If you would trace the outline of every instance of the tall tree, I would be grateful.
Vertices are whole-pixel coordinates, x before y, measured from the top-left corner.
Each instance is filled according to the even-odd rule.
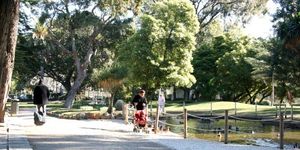
[[[277,11],[273,18],[276,23],[275,29],[276,29],[278,38],[277,43],[280,44],[275,45],[275,49],[273,49],[273,55],[274,75],[276,81],[277,79],[277,96],[279,96],[282,101],[285,96],[289,93],[295,96],[298,93],[300,84],[300,31],[300,0],[273,0],[281,6]]]
[[[121,46],[121,50],[118,56],[121,62],[128,67],[130,79],[144,88],[158,88],[161,86],[168,86],[173,85],[185,87],[190,87],[195,82],[195,78],[191,73],[193,72],[193,68],[191,64],[192,57],[192,53],[195,49],[195,34],[197,34],[199,27],[196,14],[192,4],[187,0],[164,0],[151,5],[150,10],[141,17],[140,29]]]
[[[255,14],[267,11],[265,6],[268,0],[190,0],[193,4],[197,14],[199,23],[200,23],[200,28],[202,29],[209,25],[209,24],[217,18],[220,18],[227,19],[223,17],[229,17],[231,21],[235,20],[236,21],[240,21],[243,23],[247,22],[251,17],[254,13]]]
[[[216,94],[219,92],[224,100],[241,101],[242,100],[253,103],[259,94],[263,95],[262,99],[270,94],[270,82],[266,82],[263,77],[256,79],[259,73],[268,71],[268,66],[262,63],[266,56],[267,49],[260,46],[259,42],[257,42],[244,36],[234,36],[230,34],[226,34],[215,38],[211,44],[208,43],[201,46],[197,52],[194,55],[193,65],[195,69],[195,73],[194,74],[197,79],[195,86],[196,92],[199,92],[204,99],[214,99]]]
[[[212,35],[207,31],[211,29],[211,24],[213,24],[217,21],[218,22],[222,22],[221,27],[222,25],[222,31],[228,31],[228,26],[233,24],[241,26],[248,22],[253,15],[261,13],[266,13],[266,4],[268,0],[189,0],[192,2],[197,14],[200,25],[200,29],[197,35],[197,47],[204,43],[208,37]]]
[[[85,80],[91,72],[93,67],[99,67],[107,60],[111,47],[117,43],[121,37],[127,34],[122,25],[125,22],[129,23],[126,15],[131,11],[135,13],[141,1],[134,2],[128,1],[92,1],[59,1],[55,2],[45,1],[39,5],[46,11],[42,13],[34,33],[34,36],[41,40],[40,43],[46,47],[40,50],[41,64],[45,69],[45,73],[63,84],[69,90],[67,96],[64,107],[71,108],[76,94],[80,89]]]
[[[2,123],[4,122],[5,108],[6,103],[11,82],[11,79],[12,75],[15,56],[15,51],[17,39],[18,24],[19,18],[19,0],[1,0],[0,3],[0,122]]]

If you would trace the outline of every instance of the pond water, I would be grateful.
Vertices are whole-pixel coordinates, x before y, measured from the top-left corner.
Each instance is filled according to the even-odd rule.
[[[228,120],[228,123],[230,131],[228,137],[228,143],[234,143],[245,144],[263,146],[274,147],[279,148],[279,127],[275,125],[268,125],[261,123],[263,122],[251,121]],[[194,137],[196,138],[224,142],[224,135],[222,130],[224,129],[224,123],[225,123],[224,119],[215,120],[201,119],[188,119],[188,137]],[[285,128],[284,134],[284,138],[285,148],[293,148],[296,143],[300,144],[300,129]],[[176,125],[183,124],[183,119],[179,119],[175,117],[166,118],[166,122],[170,124],[174,124]],[[169,126],[170,130],[171,131],[179,134],[183,134],[183,127],[173,126]]]

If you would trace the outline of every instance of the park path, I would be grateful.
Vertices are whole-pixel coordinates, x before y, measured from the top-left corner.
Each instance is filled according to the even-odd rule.
[[[21,111],[18,119],[13,122],[23,128],[22,134],[28,135],[26,136],[33,150],[79,150],[86,149],[93,150],[91,149],[111,150],[116,149],[123,150],[148,149],[161,150],[165,150],[172,149],[167,147],[160,144],[155,143],[143,138],[144,136],[148,136],[143,133],[132,133],[132,125],[126,125],[120,120],[76,120],[60,119],[48,116],[47,115],[46,122],[43,126],[35,126],[33,123],[33,110],[27,110],[25,111]]]
[[[103,150],[168,150],[172,149],[177,150],[212,150],[216,149],[225,150],[270,150],[276,148],[231,144],[225,144],[217,142],[195,139],[185,139],[175,134],[169,132],[156,135],[155,134],[133,133],[132,131],[133,125],[125,125],[122,120],[76,120],[60,119],[48,116],[47,117],[46,124],[42,126],[35,126],[33,123],[33,109],[21,110],[17,117],[8,117],[10,132],[10,142],[9,146],[11,150],[83,150],[92,150],[96,149]],[[3,143],[1,150],[5,148]]]

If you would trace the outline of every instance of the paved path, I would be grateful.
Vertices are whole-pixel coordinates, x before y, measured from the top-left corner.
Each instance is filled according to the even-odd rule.
[[[10,130],[9,139],[9,148],[13,150],[15,149],[20,150],[83,150],[81,149],[92,150],[96,149],[103,150],[111,150],[115,149],[120,150],[168,150],[172,149],[179,150],[212,150],[216,149],[227,150],[270,150],[275,148],[243,145],[224,144],[222,143],[202,140],[194,139],[184,139],[176,134],[168,133],[157,135],[152,134],[136,133],[132,133],[132,125],[126,125],[120,120],[74,120],[60,119],[48,116],[45,125],[41,126],[35,126],[33,123],[33,112],[29,110],[25,111],[20,111],[20,114],[16,117],[8,117],[8,126]],[[5,134],[1,134],[0,150],[5,150],[7,145],[6,142],[1,142],[6,140]],[[5,133],[4,128],[0,128],[0,132]]]
[[[146,139],[142,139],[145,134],[141,133],[135,133],[131,132],[132,128],[132,125],[125,125],[122,121],[118,120],[74,120],[60,119],[48,116],[46,119],[46,123],[42,126],[35,126],[33,123],[32,111],[21,111],[21,115],[17,118],[13,118],[14,125],[24,129],[18,133],[27,135],[28,140],[33,150],[77,150],[88,149],[90,150],[95,149],[108,150],[115,149],[124,150],[147,149],[162,150],[166,150],[171,149],[160,144],[152,142]]]

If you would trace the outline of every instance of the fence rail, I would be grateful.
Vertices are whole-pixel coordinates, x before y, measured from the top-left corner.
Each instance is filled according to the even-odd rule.
[[[163,113],[164,116],[171,117],[175,117],[182,116],[183,120],[183,124],[173,124],[169,123],[159,120],[160,114],[157,107],[156,113],[155,120],[151,121],[156,124],[154,129],[155,133],[157,133],[159,124],[165,125],[166,126],[179,128],[183,128],[183,134],[184,138],[188,138],[188,131],[193,130],[203,132],[212,132],[220,134],[224,133],[224,143],[226,144],[228,143],[229,133],[244,134],[254,133],[253,132],[253,130],[247,130],[238,129],[234,130],[230,128],[229,129],[228,119],[232,119],[241,121],[254,122],[278,122],[279,124],[279,138],[280,143],[279,145],[280,149],[283,149],[284,129],[284,123],[287,122],[291,122],[300,123],[300,121],[293,120],[293,106],[300,106],[300,104],[295,105],[291,105],[291,120],[285,120],[286,112],[286,108],[284,112],[281,111],[281,106],[287,106],[285,105],[277,105],[275,104],[276,107],[280,106],[278,110],[280,111],[279,116],[276,108],[276,114],[275,118],[271,118],[253,119],[240,117],[236,115],[236,109],[235,111],[235,115],[229,115],[229,110],[224,110],[224,115],[213,117],[205,117],[192,114],[188,113],[186,108],[183,109],[183,113],[174,114],[168,113]],[[224,128],[208,129],[189,127],[187,123],[187,121],[188,117],[193,118],[204,120],[215,121],[215,120],[224,119],[225,123]],[[128,108],[128,105],[124,105],[123,110],[124,117],[125,123],[128,123],[128,119],[133,119],[133,117],[128,117],[129,111],[134,112],[134,108]],[[254,109],[257,111],[257,108]],[[219,137],[220,137],[221,140],[221,134]]]

